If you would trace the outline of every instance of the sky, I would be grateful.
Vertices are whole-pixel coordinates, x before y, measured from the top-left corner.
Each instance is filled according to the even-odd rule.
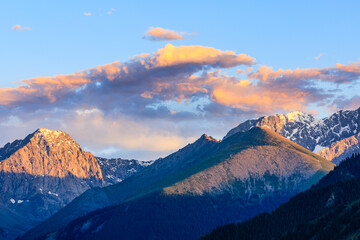
[[[220,139],[233,127],[246,120],[266,115],[299,111],[310,113],[321,119],[341,109],[357,109],[360,105],[359,83],[360,77],[360,28],[359,1],[221,1],[183,1],[174,3],[167,1],[101,1],[97,0],[75,1],[4,1],[0,1],[0,145],[23,137],[41,127],[66,131],[87,150],[98,156],[129,158],[149,160],[164,156],[194,141],[204,133]]]

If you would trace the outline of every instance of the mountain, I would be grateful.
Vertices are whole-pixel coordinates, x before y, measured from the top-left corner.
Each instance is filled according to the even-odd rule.
[[[27,232],[23,237],[25,239],[36,239],[49,232],[55,231],[65,226],[73,220],[88,213],[97,209],[104,208],[108,206],[120,203],[138,193],[140,194],[140,190],[146,192],[148,188],[153,189],[158,183],[174,174],[187,168],[204,156],[212,154],[219,141],[204,134],[198,140],[193,143],[188,145],[165,158],[156,160],[153,164],[141,171],[134,174],[120,183],[100,189],[96,188],[90,189],[83,194],[76,198],[65,207],[44,222]]]
[[[317,152],[323,148],[331,146],[332,143],[352,136],[360,132],[360,107],[356,110],[350,111],[340,111],[335,113],[328,117],[321,119],[317,119],[313,116],[309,114],[301,112],[295,112],[284,115],[283,114],[279,114],[271,116],[266,116],[253,120],[248,120],[240,124],[236,127],[230,130],[224,138],[225,139],[238,132],[246,131],[256,126],[259,127],[264,127],[269,129],[312,151]]]
[[[101,169],[102,174],[105,185],[110,185],[115,184],[120,182],[126,178],[152,164],[155,161],[143,161],[133,160],[135,159],[130,160],[118,158],[114,158],[108,159],[100,157],[96,157],[97,160]]]
[[[84,151],[67,133],[60,131],[54,131],[41,128],[21,140],[17,140],[11,143],[7,143],[0,151],[0,239],[11,239],[33,227],[52,215],[85,191],[90,188],[100,187],[114,183],[107,177],[103,177],[103,171],[108,176],[112,176],[118,181],[138,170],[144,168],[136,161],[129,161],[128,164],[134,166],[129,169],[125,168],[124,171],[120,171],[123,165],[127,163],[126,160],[121,161],[122,165],[117,165],[121,160],[115,160],[97,159],[90,153]]]
[[[271,213],[261,214],[247,221],[236,224],[231,224],[217,228],[202,238],[202,240],[229,239],[250,239],[254,240],[259,239],[263,240],[270,239],[358,239],[360,226],[359,224],[360,178],[360,154],[356,154],[343,161],[332,171],[324,177],[314,186],[310,189],[295,196]]]
[[[360,133],[357,134],[352,136],[338,141],[331,144],[331,146],[325,148],[318,152],[317,154],[330,161],[331,161],[336,164],[339,164],[341,160],[351,156],[355,153],[360,152]]]
[[[246,132],[239,132],[221,141],[216,140],[208,136],[204,135],[198,140],[166,158],[158,160],[142,171],[133,175],[122,182],[102,189],[90,190],[76,199],[49,219],[24,235],[22,239],[32,239],[52,237],[56,239],[116,239],[120,236],[124,239],[196,239],[216,226],[235,221],[245,220],[262,212],[271,210],[297,193],[308,188],[333,168],[333,164],[285,138],[267,129],[253,128]],[[96,210],[84,216],[89,207]]]

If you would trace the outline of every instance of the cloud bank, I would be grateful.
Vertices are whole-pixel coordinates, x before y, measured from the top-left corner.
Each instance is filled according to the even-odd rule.
[[[10,126],[27,133],[41,127],[66,130],[77,140],[91,150],[103,154],[108,152],[121,157],[138,157],[143,160],[165,155],[183,146],[205,132],[221,136],[232,126],[248,118],[269,114],[299,110],[310,111],[315,104],[323,108],[353,106],[359,102],[358,96],[340,99],[337,86],[356,84],[360,77],[360,63],[354,63],[346,65],[340,64],[331,67],[288,70],[279,69],[275,70],[267,66],[256,66],[256,59],[248,55],[201,46],[174,46],[169,44],[151,54],[142,54],[135,56],[126,62],[116,62],[77,72],[73,74],[34,78],[21,81],[15,88],[0,88],[0,131],[5,133],[0,137],[0,142],[10,140],[7,132]],[[247,70],[241,72],[245,77],[229,75],[223,71],[244,66]],[[11,136],[22,137],[12,131]]]

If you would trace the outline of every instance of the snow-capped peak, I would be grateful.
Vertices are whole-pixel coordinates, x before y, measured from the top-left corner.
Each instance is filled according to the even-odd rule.
[[[288,121],[289,122],[293,122],[297,121],[301,119],[305,119],[312,120],[309,118],[313,118],[313,116],[309,114],[299,111],[293,111],[295,112],[291,112],[285,115]]]

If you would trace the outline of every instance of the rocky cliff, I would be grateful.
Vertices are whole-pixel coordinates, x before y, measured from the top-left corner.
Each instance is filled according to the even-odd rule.
[[[330,146],[323,149],[316,154],[318,154],[324,158],[338,165],[341,161],[355,153],[359,153],[360,151],[360,133],[357,134],[352,136],[335,142]]]

